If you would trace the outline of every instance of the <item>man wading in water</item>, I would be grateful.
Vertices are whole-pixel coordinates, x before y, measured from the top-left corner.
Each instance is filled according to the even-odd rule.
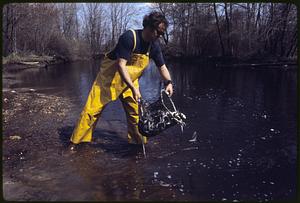
[[[168,22],[163,14],[159,12],[153,12],[145,16],[143,20],[143,30],[129,30],[121,35],[115,48],[110,52],[106,54],[101,64],[100,70],[95,80],[88,96],[87,101],[81,114],[76,126],[70,139],[71,143],[68,149],[75,151],[76,144],[92,141],[92,134],[98,119],[105,106],[110,102],[119,98],[121,101],[126,114],[128,127],[128,143],[140,145],[148,140],[138,132],[138,100],[142,97],[139,88],[138,80],[149,62],[149,58],[152,58],[159,70],[161,77],[165,80],[166,90],[170,96],[174,93],[170,75],[163,58],[160,46],[158,41],[159,37],[163,36],[168,26]]]

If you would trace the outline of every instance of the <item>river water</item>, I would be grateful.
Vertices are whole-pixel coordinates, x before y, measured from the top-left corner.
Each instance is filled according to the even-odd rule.
[[[297,121],[297,71],[293,69],[262,67],[253,69],[249,67],[218,68],[209,64],[198,64],[186,62],[169,63],[169,67],[174,83],[174,92],[173,99],[177,108],[187,116],[187,124],[182,134],[178,126],[172,127],[161,134],[150,139],[146,147],[147,158],[143,156],[142,151],[130,150],[126,140],[126,117],[119,101],[114,102],[106,107],[94,133],[93,143],[73,154],[68,154],[64,149],[85,102],[93,81],[99,69],[99,61],[90,61],[50,66],[45,69],[12,70],[5,73],[13,82],[3,84],[4,97],[11,91],[29,96],[28,101],[33,105],[35,98],[51,96],[64,103],[56,111],[66,110],[64,114],[47,120],[46,117],[30,117],[30,107],[20,115],[18,121],[10,120],[4,126],[4,133],[7,137],[17,133],[23,138],[19,141],[14,141],[4,138],[7,145],[4,149],[4,196],[10,200],[161,200],[206,201],[210,200],[225,201],[249,201],[292,200],[296,198]],[[155,66],[152,62],[139,82],[143,98],[153,102],[159,96],[160,78]],[[15,153],[9,146],[19,146],[19,151]],[[50,101],[45,99],[43,110]],[[25,154],[23,159],[19,160],[20,154]],[[31,125],[34,121],[36,126]]]

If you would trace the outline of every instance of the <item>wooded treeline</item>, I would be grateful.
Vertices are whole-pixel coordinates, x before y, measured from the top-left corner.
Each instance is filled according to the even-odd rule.
[[[29,53],[51,55],[57,55],[65,57],[69,59],[74,60],[78,58],[89,57],[96,55],[113,47],[121,34],[128,29],[136,10],[136,9],[128,4],[120,3],[65,3],[12,3],[4,6],[3,11],[3,55],[6,56],[12,53]]]
[[[297,58],[297,9],[295,5],[288,3],[154,3],[151,9],[163,11],[170,23],[168,35],[170,43],[163,48],[169,55],[184,56],[211,56],[256,57],[272,57]],[[72,59],[92,56],[111,49],[115,44],[122,32],[132,27],[132,22],[138,23],[141,29],[142,19],[136,19],[136,15],[140,12],[133,4],[122,3],[14,3],[5,5],[3,9],[3,55],[6,56],[12,53],[29,53],[53,55],[60,55]]]
[[[212,56],[257,57],[271,56],[272,57],[286,57],[293,58],[297,57],[297,9],[295,5],[288,3],[175,3],[159,3],[155,7],[162,11],[168,18],[173,28],[170,33],[171,41],[169,48],[173,52],[178,52],[177,55]]]

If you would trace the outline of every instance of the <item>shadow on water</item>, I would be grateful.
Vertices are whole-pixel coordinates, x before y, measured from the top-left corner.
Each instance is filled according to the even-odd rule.
[[[77,146],[78,150],[85,150],[89,148],[91,149],[98,150],[102,151],[106,153],[112,154],[116,157],[121,157],[134,156],[141,152],[142,150],[141,146],[136,145],[127,143],[127,140],[122,137],[117,133],[115,131],[111,131],[103,129],[96,129],[93,134],[93,142],[89,143],[82,143]],[[67,149],[70,143],[70,138],[72,134],[74,127],[75,126],[66,126],[61,128],[60,129],[59,127],[58,132],[63,148]]]
[[[72,134],[74,127],[75,126],[64,126],[66,127],[59,128],[58,131],[59,137],[61,142],[63,146],[64,147],[65,147],[69,146],[70,142],[70,138]]]

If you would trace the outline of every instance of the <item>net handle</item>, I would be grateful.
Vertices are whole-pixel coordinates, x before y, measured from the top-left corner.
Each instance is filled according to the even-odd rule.
[[[171,113],[178,111],[177,110],[174,104],[174,103],[168,93],[165,89],[162,89],[160,95],[161,93],[161,100],[163,105],[166,109],[168,111]],[[166,93],[171,103],[174,110],[173,112],[168,108],[166,106],[164,102],[163,95],[162,95],[164,91],[165,95]]]
[[[142,116],[144,115],[144,105],[145,101],[141,98],[139,100],[138,98],[138,102],[137,100],[139,108]]]

